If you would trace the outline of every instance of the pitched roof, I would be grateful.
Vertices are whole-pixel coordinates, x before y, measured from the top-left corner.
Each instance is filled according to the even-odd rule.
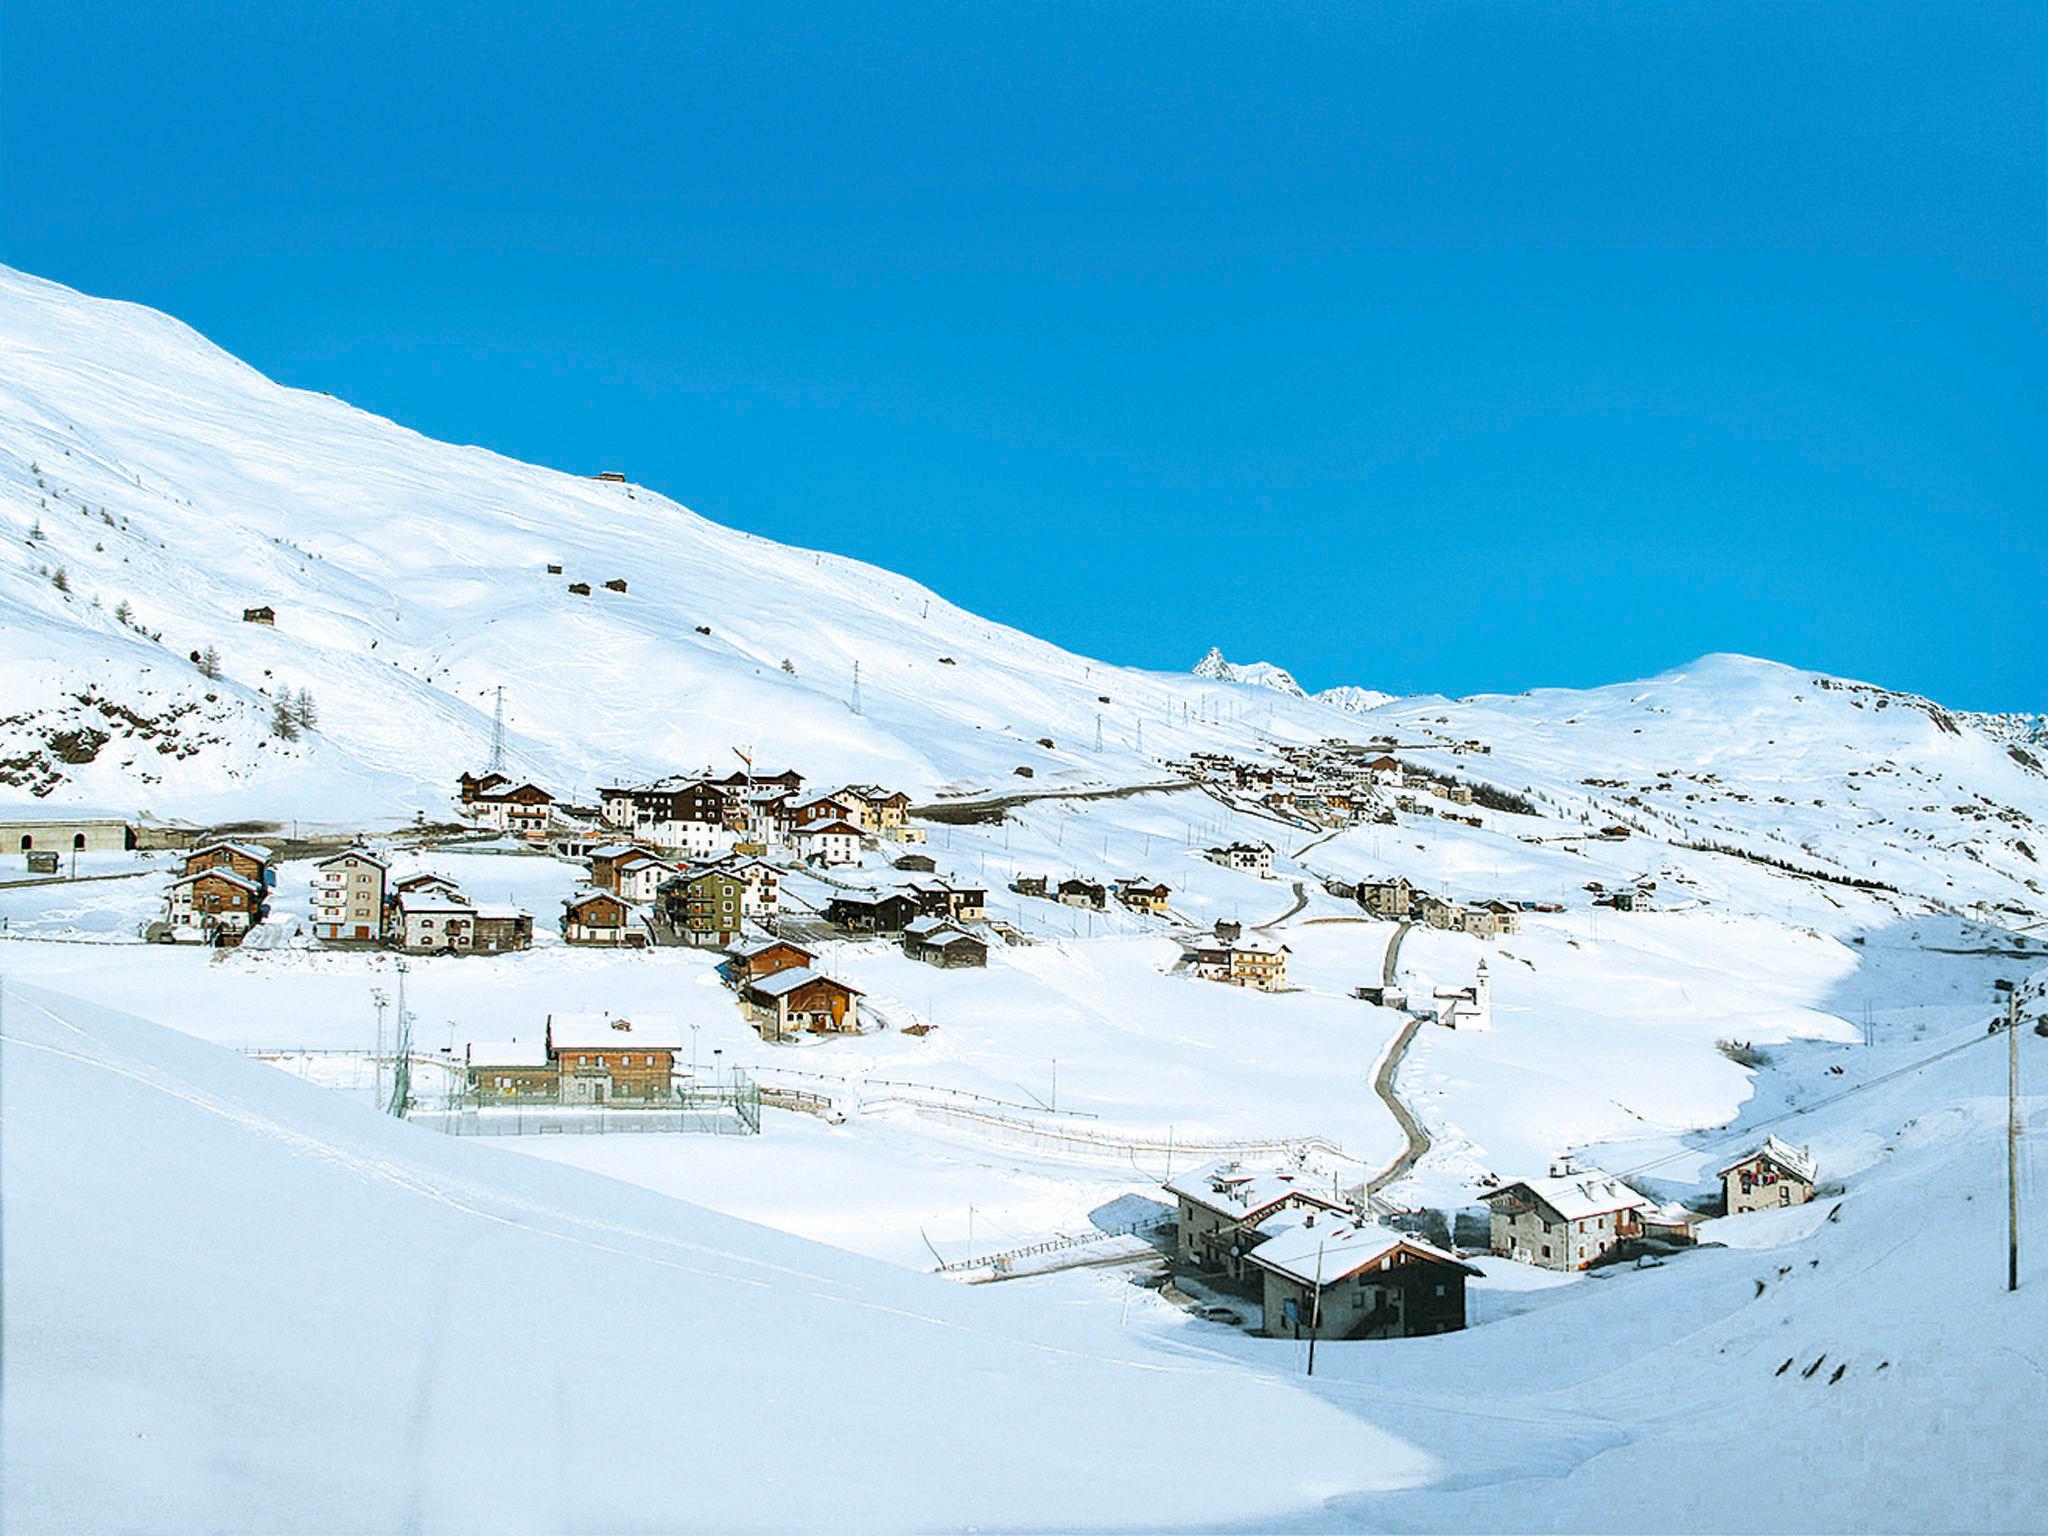
[[[1565,1220],[1579,1220],[1618,1211],[1653,1208],[1656,1203],[1613,1176],[1597,1170],[1585,1170],[1537,1179],[1514,1181],[1482,1193],[1480,1199],[1489,1200],[1517,1189],[1524,1189],[1555,1211]]]
[[[253,858],[266,864],[272,857],[271,850],[262,846],[226,840],[215,840],[186,851],[182,856],[186,859],[221,850],[226,850]]]
[[[853,995],[862,995],[858,989],[828,976],[807,965],[782,971],[750,983],[747,990],[770,997],[780,997],[812,982],[825,982],[838,987]]]
[[[842,820],[828,823],[821,826],[815,825],[799,829],[796,834],[799,838],[832,835],[844,835],[859,838],[862,834],[859,829]]]
[[[1343,1208],[1341,1200],[1312,1187],[1306,1174],[1298,1169],[1252,1169],[1235,1160],[1223,1158],[1166,1181],[1166,1190],[1238,1223],[1269,1212],[1290,1198],[1307,1199],[1332,1210]]]
[[[363,848],[351,848],[318,862],[316,867],[324,868],[350,859],[354,859],[374,865],[379,869],[389,871],[389,862]]]
[[[1817,1162],[1807,1149],[1792,1147],[1771,1134],[1762,1145],[1721,1170],[1721,1177],[1759,1158],[1774,1162],[1785,1172],[1802,1181],[1811,1183],[1817,1179],[1818,1167]]]
[[[676,1050],[681,1048],[681,1027],[672,1013],[654,1013],[623,1017],[604,1012],[550,1013],[547,1022],[547,1038],[554,1050]]]
[[[225,866],[215,866],[174,879],[171,883],[172,887],[191,885],[203,879],[216,879],[225,881],[251,892],[261,893],[266,889],[260,881],[242,875]]]
[[[775,937],[768,937],[741,946],[733,952],[737,959],[750,959],[778,948],[786,948],[807,956],[815,956],[815,950],[791,940]]]
[[[395,904],[402,913],[420,913],[458,910],[467,913],[476,913],[473,902],[451,887],[445,891],[434,889],[401,890],[395,899]]]
[[[1377,1266],[1382,1259],[1403,1252],[1459,1268],[1473,1275],[1481,1272],[1455,1255],[1414,1236],[1374,1223],[1342,1218],[1291,1222],[1247,1254],[1248,1261],[1306,1284],[1326,1286]]]

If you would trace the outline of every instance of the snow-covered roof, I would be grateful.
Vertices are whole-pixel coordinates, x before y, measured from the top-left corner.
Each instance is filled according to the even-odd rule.
[[[515,905],[507,904],[479,904],[471,908],[477,918],[488,920],[515,920],[527,917],[531,915]],[[629,911],[636,910],[628,903]]]
[[[217,840],[186,851],[182,856],[187,859],[216,851],[229,851],[267,863],[272,857],[271,851],[267,848],[256,845],[226,840]]]
[[[738,959],[750,959],[778,948],[787,948],[806,955],[815,955],[815,950],[794,941],[771,936],[741,946],[733,952]]]
[[[1316,1220],[1306,1212],[1300,1222],[1290,1222],[1248,1253],[1249,1262],[1305,1283],[1328,1285],[1379,1265],[1380,1261],[1404,1249],[1415,1255],[1479,1273],[1455,1255],[1416,1237],[1375,1223],[1326,1216]]]
[[[388,870],[389,866],[388,861],[365,849],[357,847],[349,849],[320,861],[316,867],[323,868],[352,859],[372,864],[381,870]]]
[[[1655,1202],[1616,1178],[1598,1170],[1586,1170],[1536,1179],[1514,1181],[1484,1193],[1481,1198],[1490,1200],[1518,1189],[1527,1191],[1566,1220],[1579,1220],[1618,1211],[1654,1208]]]
[[[515,1042],[471,1042],[466,1049],[466,1064],[470,1067],[543,1068],[549,1063],[545,1041]]]
[[[673,1014],[656,1012],[623,1017],[600,1011],[549,1014],[547,1023],[548,1039],[555,1050],[675,1050],[681,1047],[681,1027]]]
[[[191,885],[203,879],[214,879],[223,880],[251,892],[261,893],[265,888],[260,881],[239,874],[225,866],[217,866],[189,874],[171,881],[173,887]]]
[[[920,943],[931,947],[948,947],[963,942],[986,946],[985,942],[976,935],[956,927],[942,924],[936,928],[913,933],[907,928],[906,933]]]
[[[478,911],[468,899],[451,887],[444,889],[437,888],[401,890],[394,901],[402,914],[455,911],[469,913]]]
[[[1232,1159],[1215,1161],[1165,1182],[1166,1191],[1235,1221],[1243,1221],[1269,1211],[1290,1198],[1308,1199],[1333,1210],[1343,1208],[1339,1200],[1311,1186],[1306,1174],[1297,1169],[1251,1169]]]
[[[779,997],[810,983],[818,981],[830,982],[852,994],[859,995],[859,990],[826,975],[809,966],[803,966],[782,971],[750,983],[747,990],[772,997]]]
[[[857,837],[863,836],[859,829],[842,820],[828,823],[821,826],[811,826],[800,829],[796,834],[799,838],[838,835]]]
[[[1784,1172],[1809,1184],[1817,1179],[1818,1168],[1817,1161],[1806,1148],[1794,1148],[1771,1134],[1764,1144],[1721,1170],[1723,1176],[1759,1158],[1775,1162]]]

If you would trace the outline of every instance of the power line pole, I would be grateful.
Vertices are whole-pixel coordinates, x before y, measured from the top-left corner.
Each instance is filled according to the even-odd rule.
[[[505,748],[503,706],[503,686],[498,684],[495,691],[495,707],[489,770],[495,772],[502,771],[504,766]]]
[[[405,1002],[405,982],[408,966],[403,960],[396,962],[397,984],[397,1007],[395,1052],[392,1095],[388,1108],[393,1116],[403,1118],[407,1109],[410,1092],[411,1017]]]
[[[1318,1246],[1315,1283],[1312,1304],[1309,1344],[1306,1374],[1312,1378],[1314,1371],[1316,1342],[1320,1324],[1321,1297],[1324,1247],[1319,1241]]]
[[[2019,1097],[2019,1058],[2018,1043],[2020,1031],[2019,994],[2016,986],[2008,993],[2008,1017],[2007,1021],[2009,1074],[2008,1133],[2008,1292],[2016,1292],[2019,1281],[2019,1244],[2018,1145],[2020,1133]]]

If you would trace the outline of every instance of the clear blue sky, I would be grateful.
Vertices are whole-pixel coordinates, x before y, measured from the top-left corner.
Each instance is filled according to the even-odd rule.
[[[2043,20],[2037,3],[1512,5],[815,5],[102,3],[8,0],[0,18],[0,261],[173,312],[282,381],[331,391],[429,433],[580,471],[615,466],[718,519],[905,570],[965,605],[1116,661],[1184,668],[1210,644],[1291,666],[1308,683],[1461,692],[1631,678],[1717,648],[1747,651],[1921,690],[1962,706],[2048,708],[2048,364],[2044,364]]]

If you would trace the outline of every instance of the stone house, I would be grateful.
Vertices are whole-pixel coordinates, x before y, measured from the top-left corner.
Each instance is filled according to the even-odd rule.
[[[468,953],[475,947],[477,910],[470,900],[444,883],[423,883],[409,889],[402,885],[393,900],[393,938],[403,950],[413,953]]]
[[[1416,893],[1412,882],[1399,877],[1362,880],[1356,885],[1354,895],[1360,907],[1382,918],[1397,921],[1407,920],[1414,906]]]
[[[1166,1181],[1163,1187],[1176,1199],[1178,1210],[1176,1257],[1182,1265],[1204,1271],[1220,1271],[1236,1277],[1240,1272],[1242,1257],[1262,1240],[1254,1230],[1259,1223],[1282,1211],[1299,1209],[1346,1215],[1351,1207],[1336,1191],[1318,1186],[1300,1169],[1252,1169],[1234,1159],[1214,1161]]]
[[[1643,1215],[1656,1212],[1656,1203],[1618,1179],[1597,1170],[1574,1170],[1567,1165],[1554,1169],[1549,1177],[1505,1184],[1480,1196],[1490,1209],[1490,1251],[1498,1256],[1557,1270],[1581,1270],[1622,1241],[1643,1235]]]
[[[1806,1203],[1812,1199],[1818,1174],[1818,1164],[1807,1148],[1795,1148],[1771,1135],[1762,1146],[1721,1171],[1728,1215]]]

